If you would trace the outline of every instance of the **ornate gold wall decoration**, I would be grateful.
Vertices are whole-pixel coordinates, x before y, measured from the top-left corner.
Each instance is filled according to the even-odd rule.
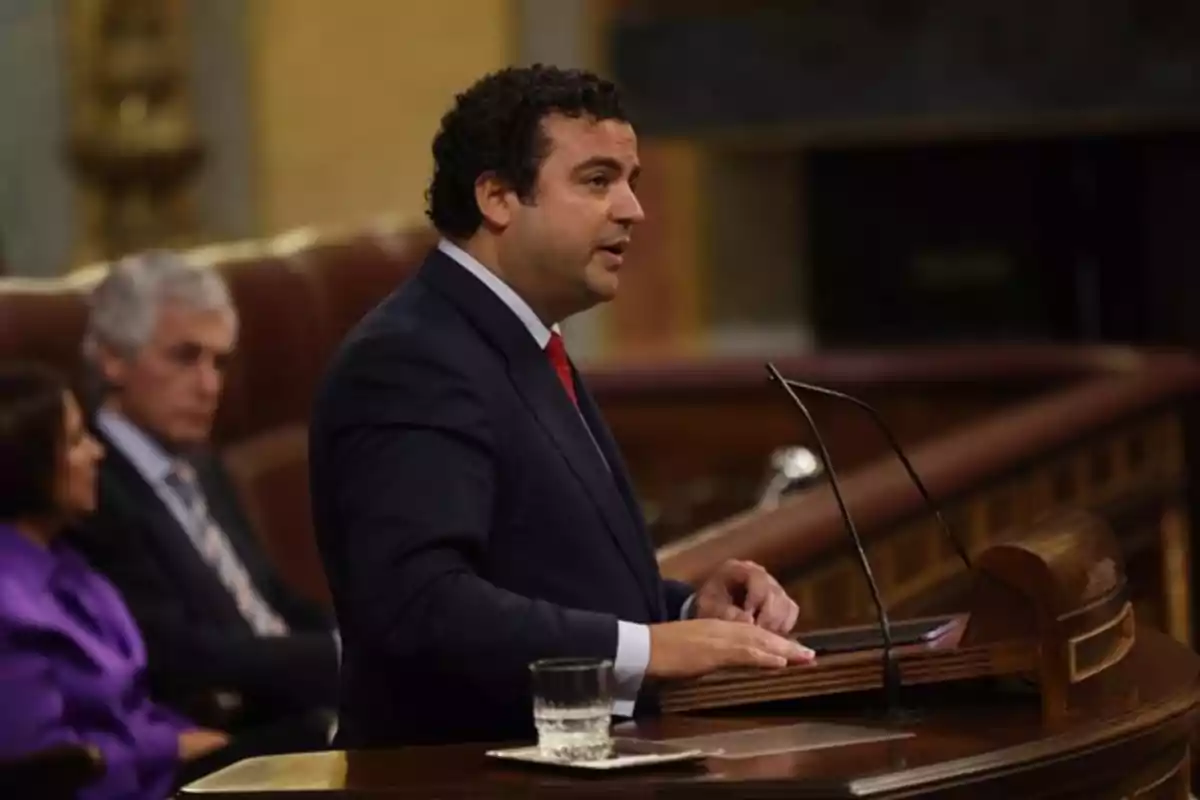
[[[180,0],[71,0],[67,17],[71,100],[71,135],[68,147],[68,160],[79,185],[81,221],[76,262],[109,259],[144,248],[185,246],[196,240],[194,189],[204,153],[195,128],[187,78],[188,59],[183,36],[184,21]]]

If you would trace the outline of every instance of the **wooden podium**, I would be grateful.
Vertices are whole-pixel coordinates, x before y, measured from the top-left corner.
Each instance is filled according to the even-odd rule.
[[[1129,653],[1135,643],[1135,620],[1116,537],[1099,518],[1077,511],[1045,519],[1019,539],[991,547],[977,558],[969,612],[955,617],[953,627],[932,642],[896,647],[893,654],[903,686],[916,686],[974,679],[1016,677],[1032,679],[1039,689],[1043,715],[1048,723],[1062,719],[1073,709],[1085,709],[1089,697],[1112,688],[1107,673]],[[740,669],[663,687],[661,694],[662,709],[667,713],[694,711],[878,689],[883,687],[883,651],[868,650],[822,657],[815,665],[790,667],[775,673]]]
[[[1018,539],[989,548],[976,558],[971,606],[938,641],[896,649],[908,714],[893,718],[862,710],[877,705],[883,664],[881,650],[825,656],[816,665],[773,671],[734,671],[661,687],[663,715],[617,726],[616,735],[666,740],[752,732],[759,737],[803,723],[829,722],[886,729],[904,736],[833,747],[767,748],[758,753],[716,754],[688,766],[590,775],[506,764],[485,757],[487,749],[522,744],[514,742],[288,755],[248,760],[181,789],[179,797],[260,800],[295,797],[652,797],[1088,798],[1182,799],[1189,797],[1191,741],[1200,704],[1200,656],[1156,630],[1136,627],[1121,558],[1110,530],[1093,516],[1073,513],[1047,519]]]

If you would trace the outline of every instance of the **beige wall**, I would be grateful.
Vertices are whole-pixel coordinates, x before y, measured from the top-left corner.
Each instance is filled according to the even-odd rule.
[[[429,144],[440,118],[457,92],[485,73],[507,64],[515,55],[515,12],[508,0],[252,0],[250,32],[253,57],[251,82],[257,174],[254,182],[263,234],[305,225],[357,226],[383,215],[419,220],[424,208],[423,194],[430,170]]]

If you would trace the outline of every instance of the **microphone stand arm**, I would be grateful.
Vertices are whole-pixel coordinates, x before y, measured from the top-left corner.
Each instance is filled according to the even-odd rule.
[[[894,435],[877,410],[866,402],[851,395],[827,388],[790,379],[780,378],[784,383],[793,388],[842,400],[852,404],[867,412],[887,441],[926,503],[945,535],[968,570],[973,566],[965,547],[949,526]]]
[[[883,643],[882,676],[886,707],[889,714],[895,712],[899,705],[900,676],[898,667],[893,656],[893,643],[889,618],[859,534],[846,506],[830,455],[811,413],[797,395],[788,380],[784,378],[771,363],[766,366],[772,378],[781,385],[804,416],[813,435],[830,478],[830,484],[844,522],[853,542],[860,565],[865,575],[878,615]]]

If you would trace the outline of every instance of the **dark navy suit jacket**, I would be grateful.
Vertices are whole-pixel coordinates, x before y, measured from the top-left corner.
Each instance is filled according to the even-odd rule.
[[[251,726],[334,705],[337,685],[337,654],[329,615],[286,585],[274,569],[243,514],[232,483],[216,458],[198,456],[193,459],[212,514],[226,533],[260,593],[288,623],[292,633],[283,637],[256,637],[213,570],[204,562],[178,521],[123,451],[97,429],[94,434],[106,445],[106,454],[99,470],[97,510],[67,535],[70,542],[118,588],[144,635],[149,655],[149,674],[156,696],[186,711],[207,703],[213,692],[238,692],[244,705],[234,727]]]
[[[545,354],[516,315],[484,283],[436,249],[413,278],[369,314],[344,341],[318,393],[310,435],[311,490],[317,535],[343,638],[339,747],[519,738],[533,735],[528,663],[544,657],[615,657],[618,619],[648,625],[676,617],[691,588],[662,578],[622,458],[593,400],[576,374],[579,408],[574,408]]]

